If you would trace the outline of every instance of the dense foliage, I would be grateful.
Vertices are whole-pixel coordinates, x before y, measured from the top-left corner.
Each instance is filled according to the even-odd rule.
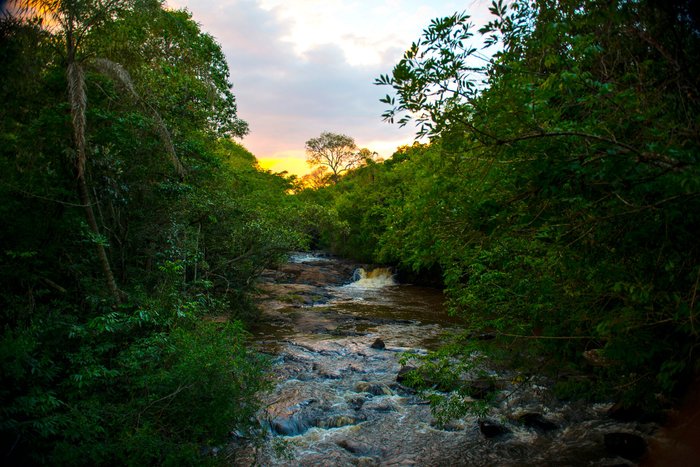
[[[198,27],[187,12],[167,10],[156,0],[113,2],[85,1],[20,2],[22,18],[5,15],[0,22],[0,214],[3,226],[0,232],[0,334],[0,441],[4,463],[62,465],[200,463],[201,448],[223,442],[232,430],[247,430],[258,407],[256,393],[263,388],[263,361],[247,349],[241,320],[252,316],[246,293],[262,268],[306,242],[299,223],[289,222],[296,209],[288,181],[258,170],[254,156],[229,138],[245,134],[248,126],[237,117],[227,66],[219,45]]]
[[[628,402],[657,404],[679,392],[698,370],[698,287],[700,283],[700,92],[700,17],[690,1],[524,1],[492,4],[493,21],[480,31],[496,51],[485,66],[482,53],[472,46],[472,28],[465,14],[434,20],[391,72],[377,81],[393,90],[383,101],[391,106],[384,118],[404,124],[416,120],[419,133],[431,142],[402,148],[384,164],[373,164],[350,173],[335,186],[311,195],[334,206],[349,230],[325,232],[325,240],[343,253],[394,264],[421,274],[441,272],[452,312],[464,318],[469,336],[485,332],[498,338],[487,342],[522,359],[524,373],[550,366],[564,395],[617,396]],[[452,348],[451,356],[468,355],[474,340],[467,339]]]
[[[254,156],[230,138],[246,134],[248,125],[238,118],[228,69],[219,45],[182,11],[165,10],[159,0],[20,1],[22,16],[0,19],[0,257],[0,444],[6,464],[103,464],[202,463],[201,453],[226,439],[230,431],[251,429],[265,363],[247,349],[242,321],[254,314],[246,295],[260,269],[311,241],[365,261],[392,263],[418,280],[437,276],[445,286],[452,312],[465,319],[465,337],[440,353],[449,361],[425,360],[452,385],[459,384],[457,358],[467,365],[474,343],[502,352],[525,373],[551,369],[563,394],[611,397],[657,404],[679,393],[697,372],[700,203],[700,18],[690,1],[525,0],[492,4],[494,20],[480,31],[497,51],[489,60],[470,44],[473,32],[466,14],[434,20],[395,68],[377,81],[392,89],[385,119],[407,125],[414,118],[429,143],[403,147],[384,163],[361,149],[361,166],[347,172],[334,169],[334,185],[322,171],[307,183],[323,188],[303,191],[291,181],[258,170]],[[481,334],[495,339],[474,341]]]

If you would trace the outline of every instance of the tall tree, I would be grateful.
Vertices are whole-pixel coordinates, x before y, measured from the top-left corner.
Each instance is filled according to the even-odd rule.
[[[364,157],[363,153],[360,153],[354,139],[346,135],[327,132],[323,132],[319,137],[310,139],[305,143],[307,155],[307,163],[312,166],[324,166],[329,168],[332,172],[331,179],[334,183],[337,182],[341,174],[349,170],[362,164]]]
[[[97,222],[86,174],[87,146],[86,139],[86,123],[87,101],[85,67],[90,66],[118,80],[133,97],[137,97],[128,72],[120,65],[103,58],[93,58],[84,45],[86,39],[89,34],[123,11],[134,6],[134,0],[19,0],[11,3],[15,11],[21,15],[38,17],[61,46],[66,70],[68,101],[70,105],[74,156],[74,164],[78,195],[85,214],[87,223],[92,233],[97,257],[109,291],[115,303],[121,303],[121,294],[116,283],[105,247],[105,242]],[[177,156],[169,134],[157,112],[153,111],[158,125],[158,132],[164,143],[177,173],[182,176],[184,169]],[[150,6],[160,5],[156,2],[151,2]]]
[[[324,165],[318,167],[311,172],[305,175],[301,179],[301,183],[305,188],[318,189],[327,186],[331,183],[330,179],[330,175],[326,166]]]

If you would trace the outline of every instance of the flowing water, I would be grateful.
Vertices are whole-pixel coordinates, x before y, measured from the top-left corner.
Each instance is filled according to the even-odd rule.
[[[266,407],[259,419],[269,431],[261,445],[239,440],[233,458],[236,465],[326,466],[330,465],[443,466],[474,465],[636,465],[636,457],[610,443],[610,433],[623,433],[622,444],[644,443],[657,427],[652,423],[614,421],[607,414],[610,404],[587,405],[558,401],[551,395],[549,381],[534,379],[526,385],[510,382],[514,375],[488,371],[502,382],[496,395],[497,404],[485,417],[467,416],[443,425],[437,424],[426,401],[396,380],[401,369],[400,356],[408,351],[423,354],[434,348],[460,323],[445,313],[441,291],[396,283],[389,270],[360,269],[346,261],[310,254],[298,254],[276,271],[267,271],[261,290],[262,319],[253,332],[252,342],[258,350],[273,356],[274,389],[266,398]]]

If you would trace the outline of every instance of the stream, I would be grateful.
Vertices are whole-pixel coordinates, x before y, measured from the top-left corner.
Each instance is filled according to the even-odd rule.
[[[504,370],[489,370],[489,374],[503,381],[496,393],[496,405],[484,416],[469,415],[440,426],[433,417],[428,403],[413,390],[401,384],[399,357],[407,351],[423,354],[437,347],[446,334],[457,329],[460,322],[446,314],[440,290],[395,283],[390,271],[371,268],[320,254],[298,253],[291,256],[290,262],[263,274],[259,302],[263,315],[252,331],[251,345],[273,359],[274,389],[264,397],[265,408],[258,418],[268,434],[256,444],[242,439],[235,445],[234,465],[327,466],[462,466],[582,465],[613,466],[638,465],[659,425],[654,422],[609,416],[612,404],[585,404],[557,400],[550,392],[551,381],[534,379],[525,384],[510,381],[515,377]]]

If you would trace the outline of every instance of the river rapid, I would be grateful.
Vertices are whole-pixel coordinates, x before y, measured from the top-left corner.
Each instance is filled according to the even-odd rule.
[[[481,369],[502,383],[496,388],[495,405],[483,416],[469,415],[442,425],[437,423],[426,400],[402,383],[400,357],[407,352],[422,354],[437,347],[447,334],[458,329],[459,322],[445,313],[442,294],[438,290],[396,283],[388,270],[357,269],[363,265],[317,254],[299,253],[291,256],[290,262],[264,274],[260,289],[261,318],[252,332],[251,346],[273,358],[273,390],[265,396],[265,408],[258,417],[266,434],[255,441],[240,437],[229,449],[233,465],[328,466],[468,466],[583,465],[610,466],[637,465],[649,451],[648,444],[658,427],[655,421],[610,417],[611,404],[585,404],[557,400],[550,392],[551,381],[534,378],[524,385],[505,370]]]

